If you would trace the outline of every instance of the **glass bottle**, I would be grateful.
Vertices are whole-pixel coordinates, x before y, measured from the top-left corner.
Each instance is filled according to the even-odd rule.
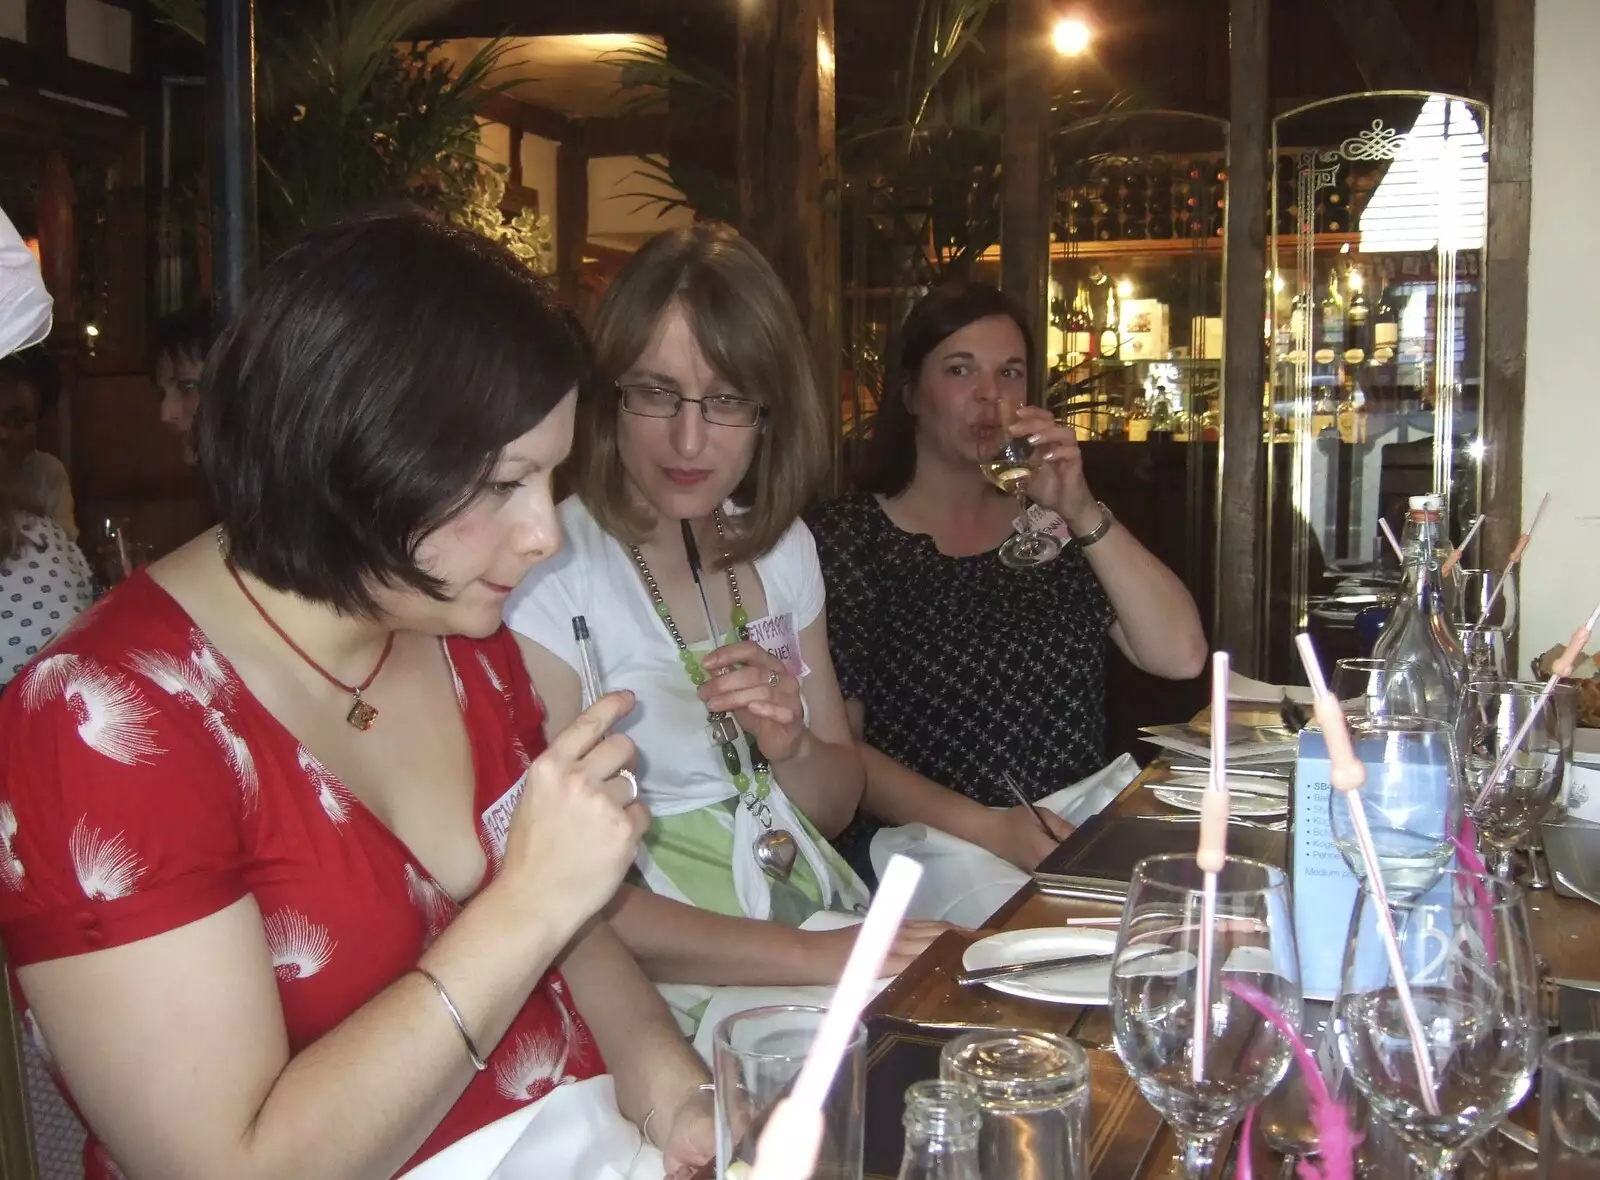
[[[1461,666],[1460,651],[1450,624],[1440,572],[1442,531],[1439,498],[1432,496],[1412,496],[1402,545],[1403,579],[1393,613],[1374,647],[1373,655],[1391,667],[1385,705],[1393,713],[1432,718],[1453,724]]]
[[[978,1148],[980,1125],[978,1095],[971,1086],[963,1082],[930,1080],[913,1083],[906,1091],[904,1116],[905,1142],[899,1180],[980,1180]]]

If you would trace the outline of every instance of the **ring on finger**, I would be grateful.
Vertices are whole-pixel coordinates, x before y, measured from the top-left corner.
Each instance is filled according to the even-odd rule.
[[[776,688],[780,677],[780,672],[776,669],[770,670],[766,682],[768,688]]]
[[[627,769],[623,769],[618,772],[619,777],[625,780],[629,786],[630,792],[628,803],[632,804],[638,800],[640,795],[640,788],[636,777],[632,771]]]

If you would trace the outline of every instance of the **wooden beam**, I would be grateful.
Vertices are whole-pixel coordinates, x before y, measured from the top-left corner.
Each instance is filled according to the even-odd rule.
[[[42,59],[59,62],[68,58],[67,24],[65,0],[25,0],[25,26],[28,49]]]
[[[1528,308],[1534,80],[1534,0],[1491,0],[1492,57],[1486,256],[1482,435],[1488,444],[1481,470],[1481,511],[1487,514],[1475,564],[1501,569],[1522,527],[1523,439]],[[1516,650],[1507,653],[1513,667],[1518,666]]]
[[[580,135],[573,134],[561,142],[557,152],[556,175],[556,265],[558,289],[567,306],[576,307],[580,288],[583,256],[588,235],[589,188],[588,181],[588,156]]]
[[[516,128],[524,132],[562,143],[573,134],[573,120],[567,116],[533,103],[501,93],[487,96],[478,106],[478,113],[481,117]]]
[[[1230,652],[1235,667],[1250,677],[1262,674],[1264,612],[1264,480],[1263,403],[1265,379],[1262,328],[1265,312],[1267,256],[1266,211],[1270,142],[1268,0],[1230,0],[1230,120],[1224,257],[1222,421],[1218,487],[1214,638],[1217,647]]]
[[[1029,379],[1029,401],[1042,402],[1046,361],[1050,208],[1048,145],[1050,110],[1049,58],[1052,6],[1049,0],[1007,0],[1005,22],[1004,122],[1002,128],[1002,289],[1019,304],[1032,335],[1035,356]]]
[[[13,86],[49,92],[117,109],[136,116],[142,114],[148,104],[134,76],[62,55],[58,57],[42,54],[35,46],[0,37],[0,76]]]
[[[805,328],[813,359],[830,406],[839,379],[838,252],[837,218],[825,208],[837,186],[832,62],[833,0],[771,0],[739,6],[737,54],[737,166],[740,229],[769,260],[792,296]]]
[[[1344,47],[1354,61],[1368,88],[1376,90],[1413,88],[1431,91],[1431,69],[1418,44],[1391,0],[1325,0]]]

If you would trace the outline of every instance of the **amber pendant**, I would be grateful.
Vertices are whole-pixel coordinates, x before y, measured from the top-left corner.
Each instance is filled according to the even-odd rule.
[[[356,729],[364,732],[371,729],[378,715],[379,711],[356,694],[352,705],[346,716],[347,723]]]

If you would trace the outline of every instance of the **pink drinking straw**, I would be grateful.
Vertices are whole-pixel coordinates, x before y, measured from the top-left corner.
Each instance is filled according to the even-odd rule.
[[[1311,636],[1303,631],[1296,638],[1296,644],[1313,693],[1313,709],[1329,753],[1331,785],[1345,798],[1365,869],[1367,880],[1377,910],[1379,926],[1411,1045],[1424,1105],[1430,1115],[1440,1114],[1431,1062],[1412,994],[1376,853],[1360,793],[1365,781],[1365,768],[1355,756],[1343,711],[1324,679]]]
[[[1542,498],[1528,527],[1519,537],[1509,555],[1500,577],[1491,589],[1489,597],[1485,602],[1478,621],[1474,626],[1473,631],[1481,630],[1485,626],[1514,568],[1519,562],[1550,500],[1548,491]]]
[[[1466,550],[1487,518],[1485,514],[1480,514],[1470,527],[1464,538],[1452,551],[1441,566],[1441,575],[1448,577],[1461,560]]]
[[[777,1103],[758,1141],[751,1180],[808,1180],[815,1166],[823,1131],[822,1107],[861,1013],[865,1007],[923,872],[920,864],[898,854],[890,860],[873,901],[859,931],[842,976],[789,1097]]]
[[[1596,625],[1600,623],[1600,605],[1597,605],[1584,624],[1573,633],[1566,648],[1553,663],[1551,675],[1542,688],[1537,698],[1501,755],[1473,803],[1473,809],[1481,809],[1492,790],[1493,786],[1507,770],[1518,749],[1529,733],[1561,680],[1571,674]]]
[[[1404,556],[1400,545],[1386,519],[1380,517],[1378,523],[1383,534],[1398,560],[1404,565]]]
[[[1196,1086],[1203,1082],[1206,1044],[1210,1014],[1210,985],[1215,936],[1217,876],[1226,863],[1226,840],[1230,809],[1226,778],[1226,757],[1228,712],[1229,655],[1220,651],[1213,655],[1211,726],[1211,762],[1208,785],[1200,799],[1201,814],[1196,861],[1203,873],[1202,910],[1200,927],[1194,1050],[1191,1060],[1191,1079]]]

